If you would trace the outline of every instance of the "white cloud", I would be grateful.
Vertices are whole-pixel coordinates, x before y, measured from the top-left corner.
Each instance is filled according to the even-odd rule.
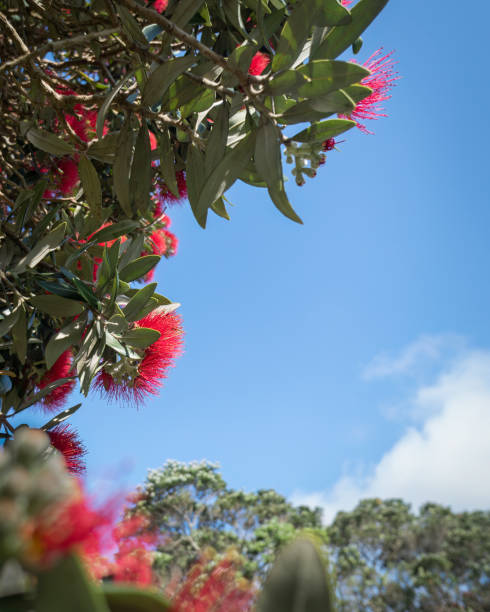
[[[419,427],[409,426],[398,441],[382,457],[372,470],[363,475],[345,473],[329,491],[308,493],[296,492],[292,497],[293,503],[323,506],[325,521],[330,521],[338,510],[351,510],[360,499],[368,497],[400,497],[417,507],[424,502],[429,501],[450,505],[456,510],[483,508],[490,508],[490,352],[474,351],[462,355],[430,385],[421,386],[411,400],[414,413],[427,415]]]
[[[430,364],[439,361],[442,357],[446,358],[454,352],[459,352],[463,349],[465,342],[461,336],[450,334],[445,334],[441,335],[423,335],[415,341],[407,346],[396,356],[391,356],[385,353],[377,355],[364,369],[362,375],[365,380],[370,380],[378,378],[384,378],[389,376],[413,374]]]

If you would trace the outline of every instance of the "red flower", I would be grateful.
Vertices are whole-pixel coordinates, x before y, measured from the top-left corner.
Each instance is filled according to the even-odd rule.
[[[270,62],[270,57],[266,54],[261,52],[257,52],[253,57],[250,64],[249,71],[249,75],[261,75]]]
[[[69,377],[72,373],[72,354],[70,350],[63,352],[50,369],[46,371],[38,384],[39,389],[43,389],[50,384],[62,378]],[[44,397],[41,402],[47,411],[58,409],[63,406],[68,396],[72,391],[75,385],[75,379],[64,383],[57,387]]]
[[[157,230],[151,234],[150,238],[152,245],[152,253],[160,256],[164,256],[167,258],[176,254],[178,246],[178,240],[176,236],[166,229],[161,229]],[[147,282],[151,281],[154,277],[155,267],[145,275],[144,280]],[[147,252],[143,252],[142,255],[148,254]]]
[[[59,162],[58,167],[62,174],[56,188],[61,192],[61,194],[66,196],[71,194],[79,180],[78,168],[76,161],[71,158],[64,158]]]
[[[166,9],[168,5],[168,0],[155,0],[153,4],[153,8],[160,13],[161,13],[166,10]],[[148,5],[149,0],[145,0]]]
[[[61,424],[56,426],[47,433],[49,437],[51,445],[59,451],[63,455],[68,470],[73,473],[78,474],[82,474],[85,470],[85,466],[83,457],[87,452],[82,442],[80,441],[76,432],[72,430],[68,424]]]
[[[362,65],[370,70],[372,74],[362,79],[361,83],[373,90],[372,94],[358,102],[354,110],[348,117],[356,121],[357,126],[363,133],[372,134],[360,120],[375,120],[381,117],[388,117],[383,111],[384,109],[380,104],[391,97],[390,91],[394,85],[394,82],[399,79],[393,69],[394,63],[391,58],[393,51],[381,57],[382,49],[379,49]]]
[[[135,323],[135,327],[144,327],[154,329],[160,332],[160,338],[145,349],[141,361],[134,366],[133,373],[120,369],[109,371],[103,368],[98,374],[95,381],[95,389],[105,390],[111,399],[126,401],[131,401],[137,404],[141,404],[148,395],[157,394],[158,390],[166,376],[168,368],[174,365],[175,358],[181,354],[183,330],[181,324],[181,319],[177,314],[161,312],[157,309]]]
[[[353,0],[341,0],[341,2],[342,6],[347,7],[351,4]]]
[[[183,170],[176,172],[176,180],[179,193],[179,197],[176,197],[168,188],[165,183],[161,182],[156,185],[154,198],[160,211],[164,211],[165,204],[173,204],[181,201],[187,197],[187,189],[185,175]]]

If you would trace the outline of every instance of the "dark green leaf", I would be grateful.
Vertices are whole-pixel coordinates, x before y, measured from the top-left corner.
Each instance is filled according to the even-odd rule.
[[[140,348],[144,349],[152,344],[157,340],[158,340],[161,334],[156,330],[148,328],[140,327],[135,327],[129,330],[120,340],[125,343],[136,348]]]
[[[152,106],[158,103],[162,98],[165,92],[176,79],[181,74],[197,62],[196,57],[190,55],[176,58],[161,64],[150,74],[143,91],[143,103]]]
[[[355,42],[362,33],[370,24],[387,4],[388,0],[361,0],[351,9],[352,22],[344,26],[332,28],[314,54],[312,59],[319,58],[325,59],[337,57],[351,45]]]
[[[152,175],[151,164],[151,150],[148,129],[145,121],[143,120],[137,137],[131,170],[130,185],[130,191],[134,204],[134,208],[144,214],[147,210],[150,202],[150,197]]]
[[[175,111],[189,102],[207,92],[208,90],[205,86],[192,80],[184,75],[180,75],[170,86],[165,93],[162,99],[161,104],[163,110]]]
[[[283,124],[290,124],[308,122],[318,121],[324,118],[325,114],[313,110],[310,101],[305,100],[294,105],[284,111],[278,121]]]
[[[106,227],[101,229],[97,232],[91,237],[91,241],[99,243],[103,243],[114,239],[124,235],[139,226],[138,221],[124,220],[120,222]]]
[[[47,385],[40,391],[28,397],[23,399],[22,403],[19,406],[17,412],[19,412],[39,402],[47,395],[60,386],[68,382],[73,380],[73,377],[66,377],[57,380],[54,382]]]
[[[318,6],[317,20],[315,24],[321,27],[328,26],[340,26],[348,24],[353,20],[348,10],[339,3],[338,0],[321,0]]]
[[[314,98],[309,101],[311,108],[318,112],[325,113],[335,113],[347,115],[355,109],[355,103],[353,99],[348,96],[345,90],[337,90],[326,95]]]
[[[213,90],[208,88],[204,88],[199,94],[179,109],[183,118],[189,117],[190,115],[208,110],[214,103],[216,98],[216,94]]]
[[[220,107],[218,112],[210,134],[206,144],[205,165],[205,173],[208,177],[214,169],[221,161],[225,152],[228,134],[229,122],[229,105],[224,101]]]
[[[151,283],[137,291],[135,295],[131,298],[123,310],[124,316],[129,323],[137,320],[142,317],[141,313],[156,289],[157,283]]]
[[[204,2],[204,0],[180,0],[176,3],[175,8],[171,16],[173,22],[180,27],[184,27],[200,9]]]
[[[75,151],[74,147],[57,136],[44,130],[30,126],[25,133],[26,138],[37,148],[56,156],[73,155]]]
[[[279,555],[267,579],[258,601],[257,612],[335,612],[334,598],[327,577],[326,569],[319,554],[311,541],[306,539],[298,539],[284,549]]]
[[[279,130],[271,123],[265,123],[258,128],[254,157],[256,167],[259,174],[267,185],[270,196],[277,208],[287,217],[299,223],[302,223],[301,219],[295,212],[288,200],[284,187],[284,181],[282,169],[281,153],[279,135]]]
[[[14,326],[18,319],[20,314],[21,308],[17,306],[11,313],[3,318],[0,322],[0,337],[1,337],[8,333],[10,329]]]
[[[179,198],[180,196],[175,171],[175,161],[174,152],[172,147],[168,129],[164,128],[158,136],[159,149],[160,153],[160,172],[165,182],[166,186],[175,197]]]
[[[44,289],[50,293],[71,299],[77,300],[81,297],[79,293],[72,286],[62,279],[59,279],[55,282],[48,282],[36,277],[36,281],[39,286]]]
[[[109,91],[100,108],[97,116],[96,127],[96,133],[98,138],[102,139],[103,135],[104,125],[106,115],[110,105],[116,96],[125,84],[130,78],[134,76],[133,71],[122,78],[117,85],[115,85],[113,89]]]
[[[201,191],[205,177],[205,169],[203,156],[197,146],[191,144],[188,149],[187,156],[186,180],[189,202],[195,217],[201,227],[205,228],[207,216],[207,208],[201,211],[198,206]]]
[[[71,317],[79,314],[84,311],[84,306],[82,303],[69,299],[55,295],[37,295],[30,298],[30,303],[36,308],[54,317]]]
[[[196,218],[205,218],[208,209],[215,201],[219,199],[238,177],[244,168],[248,163],[253,153],[255,145],[255,132],[251,132],[234,147],[233,149],[229,150],[207,178],[200,194],[196,209],[197,213]]]
[[[96,170],[91,161],[86,156],[82,154],[79,161],[78,169],[84,193],[88,204],[89,204],[91,212],[96,218],[100,219],[102,215],[102,193],[100,181]]]
[[[228,220],[230,219],[224,203],[222,197],[211,204],[210,208],[216,214],[221,217]]]
[[[291,137],[292,140],[299,142],[322,142],[327,139],[343,133],[355,125],[355,121],[340,119],[333,119],[314,124]]]
[[[170,612],[171,606],[158,594],[148,590],[144,590],[125,585],[105,584],[102,587],[106,600],[111,612]]]
[[[52,336],[46,345],[45,354],[46,367],[50,369],[63,352],[75,346],[80,340],[85,327],[85,322],[79,319],[68,324]],[[83,305],[75,302],[75,304]]]
[[[116,7],[118,13],[124,30],[130,40],[143,47],[148,47],[148,42],[141,29],[138,23],[132,15],[130,11],[124,6],[117,4]]]
[[[161,258],[159,255],[148,255],[139,258],[131,262],[120,271],[120,279],[126,282],[130,282],[134,280],[142,278],[152,269],[157,265]]]
[[[133,133],[130,127],[129,120],[124,125],[119,135],[117,152],[113,167],[113,179],[114,189],[120,205],[125,214],[129,217],[133,217],[133,211],[131,206],[130,187],[129,179],[130,175],[131,164],[133,156]]]
[[[140,359],[141,355],[137,352],[132,350],[129,346],[124,345],[117,339],[107,330],[105,333],[106,345],[121,355],[133,359]]]
[[[119,134],[115,131],[114,133],[110,133],[98,140],[91,143],[87,151],[87,155],[101,162],[110,164],[114,163],[115,157],[119,147],[118,144]]]
[[[110,612],[103,596],[90,579],[78,558],[73,555],[63,556],[55,565],[38,574],[38,583],[36,603],[35,608],[36,612]]]
[[[13,346],[19,361],[23,364],[25,363],[27,352],[27,324],[26,313],[24,307],[19,307],[19,314],[17,319],[11,329],[11,333],[13,341]]]
[[[41,179],[35,185],[34,189],[21,192],[20,196],[21,198],[21,202],[19,202],[19,197],[16,201],[16,205],[15,212],[17,217],[16,226],[16,231],[18,234],[26,222],[28,222],[36,210],[48,185],[48,179]]]
[[[60,412],[43,426],[40,428],[44,431],[48,431],[55,426],[59,424],[68,418],[78,410],[83,404],[79,403],[71,407]]]
[[[352,45],[352,50],[355,55],[358,54],[361,49],[363,44],[363,40],[362,37],[358,37],[354,42]]]
[[[32,250],[28,253],[18,262],[13,271],[18,274],[24,272],[27,267],[33,268],[50,252],[56,249],[60,244],[64,238],[66,231],[67,223],[61,223],[47,235],[36,244]]]
[[[99,305],[96,296],[95,296],[91,287],[82,281],[75,277],[76,278],[72,278],[72,282],[76,287],[82,298],[94,309],[98,309]]]

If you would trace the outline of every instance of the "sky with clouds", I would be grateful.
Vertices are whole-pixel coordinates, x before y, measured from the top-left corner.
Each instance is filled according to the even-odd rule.
[[[230,222],[213,216],[205,232],[198,227],[186,205],[169,211],[180,243],[177,257],[161,264],[156,276],[162,293],[181,303],[186,333],[186,349],[159,396],[139,409],[109,404],[92,394],[72,420],[88,446],[88,482],[96,491],[132,486],[144,480],[147,469],[161,466],[167,458],[187,461],[204,458],[220,462],[224,476],[232,486],[250,490],[273,487],[296,501],[322,505],[327,521],[338,509],[350,509],[362,496],[402,497],[416,505],[429,500],[464,508],[490,507],[490,292],[487,279],[490,266],[488,164],[490,130],[485,104],[490,92],[481,64],[487,49],[488,2],[477,1],[463,5],[457,0],[394,0],[364,36],[361,62],[380,46],[394,50],[401,79],[386,106],[389,118],[375,122],[373,137],[350,131],[313,180],[300,189],[288,183],[289,196],[305,224],[301,227],[280,216],[262,191],[242,186],[231,191]]]

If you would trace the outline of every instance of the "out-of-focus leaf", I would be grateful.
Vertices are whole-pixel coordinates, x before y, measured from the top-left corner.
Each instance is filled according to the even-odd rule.
[[[124,316],[128,322],[133,322],[142,317],[141,312],[155,291],[157,283],[151,283],[137,291],[135,295],[131,298],[123,310]]]
[[[150,75],[143,90],[142,99],[143,103],[152,106],[159,102],[170,85],[174,82],[177,77],[197,62],[196,56],[188,55],[187,56],[179,57],[166,62],[159,65]]]
[[[299,142],[322,142],[327,139],[343,133],[355,125],[355,121],[340,119],[333,119],[314,124],[291,137],[292,140]]]
[[[314,59],[324,59],[337,57],[351,45],[355,42],[362,33],[370,24],[387,4],[388,0],[360,0],[351,10],[352,21],[348,25],[332,28],[323,41],[316,50],[312,57]]]
[[[56,156],[73,155],[75,151],[74,147],[54,134],[42,129],[30,126],[27,129],[24,136],[37,148]]]
[[[8,333],[10,329],[14,326],[18,319],[21,311],[21,307],[16,307],[12,312],[1,320],[0,321],[0,337],[1,337]]]
[[[23,364],[25,363],[27,352],[27,324],[26,313],[24,307],[19,307],[19,314],[16,321],[11,329],[11,333],[13,341],[13,346],[19,361]]]
[[[160,595],[154,592],[125,585],[109,584],[103,584],[102,588],[107,604],[110,608],[110,612],[169,612],[173,608]]]
[[[157,24],[151,24],[142,28],[142,30],[143,34],[148,42],[150,42],[153,40],[160,34],[164,31],[162,27]]]
[[[96,132],[98,139],[102,139],[103,135],[104,125],[106,115],[110,105],[125,84],[130,78],[134,76],[134,72],[131,72],[126,75],[109,91],[100,108],[97,116],[96,127]]]
[[[56,564],[38,574],[36,603],[34,607],[37,612],[92,612],[110,612],[103,596],[96,586],[95,582],[90,580],[82,564],[74,554],[62,556]]]
[[[66,231],[67,223],[61,223],[35,245],[32,250],[27,253],[17,264],[13,270],[13,272],[19,274],[25,271],[27,267],[33,268],[50,252],[56,249],[60,244],[64,238]]]
[[[75,405],[58,413],[56,416],[51,419],[44,425],[40,428],[44,431],[48,431],[68,418],[78,410],[82,406],[81,402]]]
[[[84,192],[92,214],[97,218],[101,219],[102,195],[101,184],[96,170],[92,163],[88,158],[88,157],[82,154],[79,161],[78,170]]]
[[[334,612],[335,608],[334,599],[323,562],[313,543],[306,538],[297,540],[290,544],[281,552],[268,577],[258,600],[257,612],[300,612]]]
[[[248,163],[253,153],[255,145],[255,132],[251,132],[232,149],[227,151],[225,155],[206,179],[201,191],[196,209],[198,218],[205,218],[208,209],[215,201],[219,199],[238,177],[243,169]]]
[[[134,18],[129,10],[124,6],[117,3],[116,8],[124,30],[130,39],[130,40],[143,47],[148,47],[148,42],[141,29],[138,23]]]
[[[119,134],[117,151],[113,167],[113,179],[114,189],[120,205],[122,209],[128,217],[133,217],[133,211],[131,206],[130,185],[129,181],[133,154],[133,133],[127,121]]]
[[[84,311],[84,306],[82,303],[69,299],[55,295],[38,295],[30,298],[30,303],[36,308],[54,317],[71,317],[79,314]]]
[[[137,348],[141,348],[143,349],[149,346],[159,339],[161,334],[157,330],[141,327],[135,327],[123,335],[121,339],[124,343]]]
[[[137,137],[131,170],[130,183],[130,191],[134,204],[134,208],[144,214],[149,207],[152,175],[151,164],[151,150],[148,129],[145,121],[143,120]]]
[[[119,275],[121,280],[128,282],[142,278],[152,269],[157,265],[161,258],[159,255],[148,255],[138,258],[130,263],[121,270]]]
[[[289,201],[285,192],[282,168],[281,153],[279,135],[278,129],[271,123],[268,122],[261,125],[257,132],[255,151],[255,164],[258,172],[267,185],[268,191],[271,198],[278,209],[287,217],[299,223],[302,223],[300,217],[296,214]]]
[[[159,149],[160,153],[160,172],[165,182],[166,187],[170,190],[173,195],[178,198],[180,196],[175,173],[175,161],[174,152],[171,145],[168,129],[164,128],[158,136]]]

